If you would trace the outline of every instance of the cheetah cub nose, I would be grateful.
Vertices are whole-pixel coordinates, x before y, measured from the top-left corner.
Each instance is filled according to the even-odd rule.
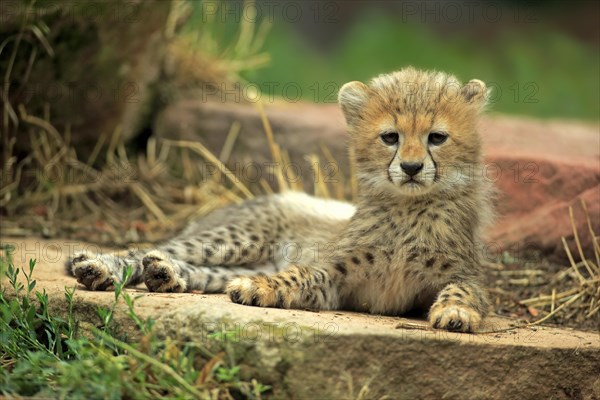
[[[400,163],[401,167],[404,172],[411,177],[417,174],[423,167],[423,163]]]

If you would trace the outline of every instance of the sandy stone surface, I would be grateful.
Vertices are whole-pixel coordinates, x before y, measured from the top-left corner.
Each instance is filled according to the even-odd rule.
[[[569,329],[544,326],[517,329],[509,331],[474,335],[431,330],[425,320],[373,315],[343,311],[328,311],[288,310],[245,306],[232,303],[225,295],[217,294],[187,293],[181,294],[149,293],[143,284],[127,290],[139,297],[137,303],[139,314],[159,319],[167,313],[178,313],[189,315],[203,313],[208,321],[216,321],[224,318],[230,321],[245,323],[260,321],[271,323],[286,323],[291,321],[299,326],[314,327],[325,329],[322,333],[326,335],[362,334],[373,335],[389,335],[400,338],[409,337],[427,340],[450,340],[462,343],[479,343],[484,345],[511,346],[530,346],[547,348],[600,349],[600,334]],[[15,248],[13,259],[15,266],[27,266],[29,259],[34,258],[38,261],[34,274],[38,290],[44,289],[52,296],[63,297],[64,287],[77,287],[75,298],[81,301],[103,304],[108,304],[114,300],[114,294],[110,292],[96,292],[87,290],[64,272],[64,263],[71,252],[83,249],[98,251],[111,251],[92,244],[65,240],[28,240],[3,238],[1,243],[11,243]],[[483,331],[501,330],[515,325],[518,322],[502,317],[490,317],[482,328]]]
[[[228,340],[242,368],[241,374],[273,386],[272,398],[349,398],[349,382],[358,391],[367,386],[370,397],[377,398],[386,395],[396,398],[466,398],[477,399],[598,398],[600,392],[600,332],[584,331],[547,326],[513,329],[491,333],[465,334],[431,330],[424,320],[372,315],[341,311],[320,311],[271,309],[245,306],[231,303],[225,295],[207,295],[199,293],[171,294],[150,293],[143,286],[127,290],[136,297],[136,313],[142,317],[151,317],[156,321],[155,330],[159,335],[187,341],[204,343],[210,333],[228,331],[234,334]],[[77,286],[74,311],[84,329],[90,325],[101,326],[96,312],[97,306],[110,306],[114,300],[114,292],[91,292],[78,285],[74,278],[65,275],[63,264],[71,252],[84,249],[101,250],[95,245],[67,240],[47,240],[2,238],[1,243],[11,243],[15,248],[13,259],[16,266],[26,266],[32,257],[38,261],[33,277],[37,280],[36,290],[47,290],[51,307],[57,312],[66,311],[63,288]],[[482,330],[502,330],[519,323],[506,318],[490,317]],[[134,326],[122,307],[117,309],[116,321],[121,329],[136,338]]]

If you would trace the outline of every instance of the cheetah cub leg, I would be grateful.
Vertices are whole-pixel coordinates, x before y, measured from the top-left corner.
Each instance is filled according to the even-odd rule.
[[[147,253],[142,260],[143,267],[143,280],[150,292],[185,292],[187,287],[186,281],[180,276],[180,269],[173,260],[160,251],[154,250]]]
[[[329,272],[324,269],[293,266],[273,276],[264,275],[249,277],[240,277],[233,280],[227,285],[226,292],[233,302],[240,304],[265,307],[308,309],[337,309],[338,301],[337,288]]]
[[[140,261],[136,256],[136,251],[130,251],[127,255],[123,256],[116,254],[102,254],[90,252],[84,252],[76,253],[67,263],[66,267],[71,274],[76,277],[78,282],[82,284],[89,290],[99,291],[114,290],[114,284],[120,282],[123,277],[123,271],[128,265],[133,268],[132,274],[126,283],[127,286],[135,285],[141,281],[141,268]]]
[[[429,313],[429,320],[433,327],[437,329],[443,329],[451,331],[468,332],[473,332],[477,330],[480,325],[481,321],[487,313],[488,309],[488,303],[487,296],[484,289],[476,283],[466,283],[453,283],[449,284],[440,292]]]

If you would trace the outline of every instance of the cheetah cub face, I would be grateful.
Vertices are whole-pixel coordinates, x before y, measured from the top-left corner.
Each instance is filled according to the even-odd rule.
[[[452,190],[465,185],[473,178],[474,169],[481,160],[480,142],[475,127],[477,116],[485,105],[487,90],[482,81],[474,80],[463,86],[455,77],[442,73],[429,73],[410,68],[395,73],[376,77],[367,85],[360,82],[349,82],[340,89],[339,101],[347,121],[356,158],[358,180],[368,189],[378,191],[395,191],[404,195],[417,196],[436,191]]]

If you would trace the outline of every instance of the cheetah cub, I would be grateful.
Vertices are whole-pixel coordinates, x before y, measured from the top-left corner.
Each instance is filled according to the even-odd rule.
[[[182,234],[146,254],[133,250],[124,256],[77,254],[68,265],[70,271],[88,288],[94,290],[108,290],[120,279],[124,265],[133,265],[133,273],[127,284],[145,283],[150,291],[173,292],[200,290],[207,292],[227,292],[234,303],[265,307],[356,310],[379,314],[398,315],[413,310],[429,310],[429,322],[436,328],[465,332],[476,331],[488,310],[488,300],[481,282],[480,236],[482,227],[490,220],[490,190],[481,173],[481,147],[475,123],[485,104],[487,89],[482,81],[472,80],[464,86],[453,76],[438,72],[425,72],[408,68],[397,72],[376,77],[367,85],[360,82],[349,82],[340,89],[339,102],[346,119],[355,156],[359,197],[356,207],[342,202],[318,199],[299,193],[287,193],[260,198],[222,209],[190,224]]]

